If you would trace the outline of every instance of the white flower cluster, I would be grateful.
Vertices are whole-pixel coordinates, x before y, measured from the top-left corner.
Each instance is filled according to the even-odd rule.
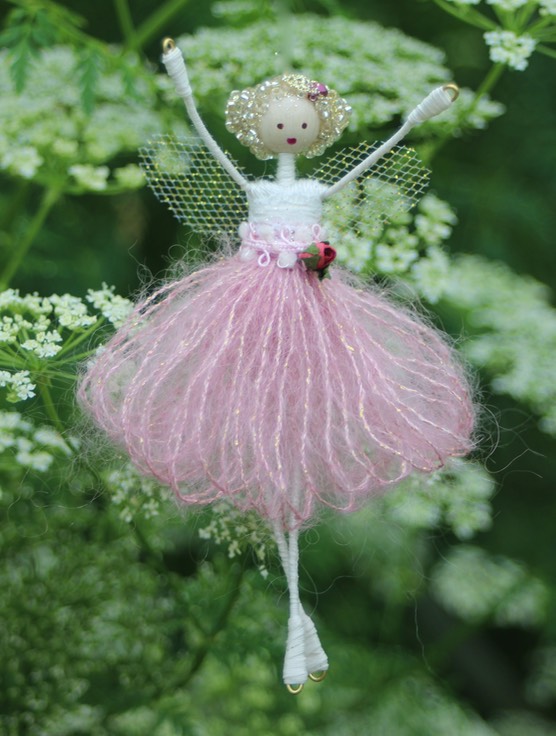
[[[412,476],[398,486],[383,498],[381,502],[392,519],[411,528],[420,529],[431,529],[443,523],[448,525],[458,538],[466,540],[478,532],[488,529],[492,522],[492,509],[490,501],[495,489],[494,481],[485,469],[477,463],[457,459],[451,461],[446,468],[426,476]]]
[[[469,331],[476,333],[463,344],[464,352],[474,364],[495,376],[491,384],[495,391],[508,394],[532,407],[541,416],[541,429],[556,436],[556,363],[553,358],[556,353],[556,310],[550,305],[551,296],[547,287],[530,277],[518,276],[502,263],[496,263],[474,256],[463,256],[452,262],[445,298],[459,310],[468,313]]]
[[[511,68],[521,71],[525,70],[528,65],[528,60],[536,46],[536,41],[530,36],[526,34],[519,36],[512,31],[508,30],[487,31],[484,35],[485,42],[489,47],[489,52],[490,58],[493,62],[505,64]]]
[[[449,238],[456,220],[455,214],[447,204],[434,195],[428,194],[420,201],[414,218],[407,212],[394,211],[390,214],[389,223],[381,230],[377,231],[376,222],[373,218],[376,207],[374,201],[362,201],[355,187],[344,191],[324,210],[330,241],[339,243],[338,259],[354,271],[371,272],[391,276],[402,277],[411,283],[422,297],[434,304],[444,293],[448,283],[449,261],[442,248],[443,242]]]
[[[9,75],[8,50],[0,50],[0,86],[2,101],[0,108],[0,169],[12,175],[46,184],[51,181],[71,192],[97,192],[112,188],[118,190],[139,188],[144,182],[139,166],[133,164],[109,169],[106,163],[125,152],[134,153],[154,133],[161,131],[161,121],[157,111],[157,81],[153,84],[151,70],[128,59],[105,64],[97,83],[95,107],[90,115],[85,115],[82,108],[78,52],[68,47],[51,47],[40,52],[25,87],[24,98],[14,90]],[[185,123],[178,121],[174,127],[177,132],[186,132]],[[129,87],[131,79],[137,94],[130,94]]]
[[[523,565],[504,557],[492,557],[482,549],[470,545],[456,547],[437,565],[432,574],[432,589],[434,594],[447,610],[467,621],[479,621],[490,618],[502,626],[514,626],[533,627],[541,623],[546,616],[549,592],[545,584],[526,570]]]
[[[112,470],[105,475],[105,482],[108,489],[111,493],[111,500],[118,507],[120,518],[128,523],[133,522],[138,516],[146,519],[158,516],[169,494],[168,489],[163,488],[155,481],[140,474],[130,462],[123,467]]]
[[[36,385],[31,382],[29,371],[25,370],[11,373],[4,370],[0,370],[0,388],[8,388],[7,399],[11,403],[32,398],[36,395],[35,393]]]
[[[542,15],[556,16],[556,0],[539,0],[540,12],[541,16]]]
[[[35,427],[31,421],[17,412],[0,411],[0,457],[9,454],[15,459],[16,464],[23,468],[40,472],[46,472],[51,466],[56,457],[61,455],[69,457],[77,445],[74,441],[67,442],[58,432],[51,427],[45,426]]]
[[[443,53],[429,45],[406,36],[397,30],[387,29],[376,24],[337,16],[324,20],[321,15],[295,15],[296,32],[289,41],[287,53],[270,54],[267,49],[283,49],[281,23],[265,20],[240,29],[232,28],[203,29],[195,34],[179,38],[178,43],[184,52],[195,95],[202,105],[206,101],[209,109],[224,108],[226,98],[231,90],[253,85],[256,81],[282,73],[285,66],[301,70],[335,89],[348,99],[354,110],[349,131],[362,130],[387,124],[408,113],[432,88],[450,79],[450,71],[443,66]],[[428,125],[432,131],[437,127],[455,129],[462,128],[462,123],[482,126],[492,113],[487,100],[481,100],[473,109],[473,122],[466,121],[466,113],[471,106],[458,103],[449,115],[433,119]]]
[[[99,321],[100,314],[90,314],[85,301],[78,297],[67,294],[42,297],[37,294],[21,295],[13,288],[0,293],[0,388],[8,388],[7,399],[12,402],[29,399],[35,396],[36,386],[33,381],[32,372],[40,367],[45,361],[62,355],[64,350],[76,345],[75,339],[76,333],[83,335],[88,328],[93,328]],[[131,302],[115,294],[113,289],[104,284],[101,290],[89,290],[86,300],[107,320],[116,326],[120,324],[132,308]]]
[[[202,539],[210,540],[219,545],[227,547],[227,554],[230,559],[237,557],[249,548],[253,550],[259,572],[265,579],[268,575],[266,564],[267,553],[266,542],[267,535],[258,517],[253,514],[240,512],[229,503],[223,502],[212,506],[208,512],[212,515],[212,519],[206,527],[199,529],[199,535]]]
[[[106,319],[116,327],[120,326],[131,312],[133,305],[131,301],[116,294],[114,287],[110,287],[104,282],[100,290],[95,290],[89,289],[86,298]]]

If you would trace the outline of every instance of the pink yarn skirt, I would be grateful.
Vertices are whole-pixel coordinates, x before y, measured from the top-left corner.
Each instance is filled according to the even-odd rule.
[[[125,326],[119,330],[82,379],[79,394],[82,405],[142,472],[170,486],[185,504],[206,504],[225,497],[241,509],[252,509],[289,529],[307,523],[320,503],[345,511],[354,510],[364,499],[392,485],[414,471],[429,472],[442,466],[448,457],[464,455],[470,450],[474,416],[469,389],[454,354],[438,333],[377,292],[352,288],[335,269],[331,279],[319,280],[316,273],[301,268],[279,269],[273,262],[266,268],[233,256],[167,285],[138,306]]]

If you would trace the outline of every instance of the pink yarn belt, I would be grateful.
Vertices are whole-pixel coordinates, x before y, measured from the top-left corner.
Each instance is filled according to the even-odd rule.
[[[325,229],[320,224],[291,226],[243,222],[239,228],[239,234],[241,239],[240,256],[242,260],[249,261],[258,256],[258,265],[265,268],[273,261],[277,261],[278,266],[284,268],[293,268],[297,260],[297,254],[304,252],[309,245],[326,239]]]

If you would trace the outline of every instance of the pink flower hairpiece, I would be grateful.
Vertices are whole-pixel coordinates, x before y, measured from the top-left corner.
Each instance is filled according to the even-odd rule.
[[[314,102],[320,97],[324,97],[328,96],[328,88],[324,84],[320,83],[313,83],[311,90],[307,95],[308,99]]]

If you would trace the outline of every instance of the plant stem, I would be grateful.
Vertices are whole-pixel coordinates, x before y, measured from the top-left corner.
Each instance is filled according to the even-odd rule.
[[[15,273],[16,273],[29,249],[40,230],[48,214],[58,199],[61,193],[59,189],[55,188],[49,188],[44,191],[41,203],[32,220],[25,234],[22,238],[0,277],[0,289],[6,289]]]
[[[497,63],[492,66],[479,87],[475,95],[475,98],[471,109],[472,111],[483,96],[491,91],[500,78],[505,68],[505,65],[501,63]]]
[[[224,605],[216,619],[210,631],[203,642],[194,653],[192,661],[185,676],[174,683],[173,687],[185,688],[200,668],[210,651],[210,647],[218,634],[225,626],[241,592],[241,583],[244,571],[244,565],[235,565],[236,571],[235,575],[231,578],[229,592]]]
[[[11,228],[14,221],[17,215],[24,203],[29,189],[30,182],[27,180],[22,180],[17,189],[11,201],[6,209],[2,225],[2,230],[8,232]]]
[[[84,341],[86,340],[104,324],[105,320],[101,315],[97,321],[80,334],[76,336],[76,334],[72,335],[57,354],[58,358],[61,358],[74,349]],[[87,354],[91,353],[95,350],[92,349],[85,354],[85,358]],[[73,354],[70,359],[74,359]],[[62,362],[61,360],[56,362]]]
[[[128,2],[127,0],[114,0],[115,4],[115,8],[126,47],[129,49],[136,49],[136,39],[135,30]]]
[[[43,378],[38,381],[38,385],[40,394],[48,416],[59,433],[63,435],[65,431],[65,428],[62,422],[54,404],[50,390],[48,380]]]
[[[164,27],[171,19],[175,15],[184,7],[188,4],[189,0],[166,0],[168,1],[155,11],[140,25],[135,34],[135,48],[138,50],[142,49],[152,38],[159,34]]]

